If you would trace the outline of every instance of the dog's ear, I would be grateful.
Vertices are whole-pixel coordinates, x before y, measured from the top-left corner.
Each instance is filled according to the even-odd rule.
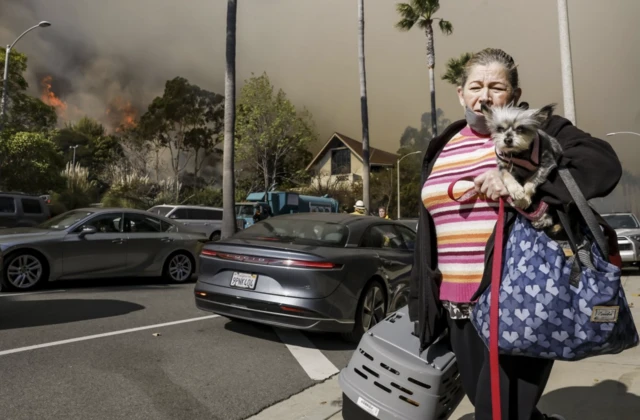
[[[553,114],[556,104],[554,103],[555,104],[550,104],[543,107],[537,110],[533,116],[533,117],[537,120],[542,124],[545,122],[549,119],[550,119]]]
[[[489,122],[493,120],[493,111],[485,104],[487,103],[482,102],[481,105],[481,111],[485,117]]]

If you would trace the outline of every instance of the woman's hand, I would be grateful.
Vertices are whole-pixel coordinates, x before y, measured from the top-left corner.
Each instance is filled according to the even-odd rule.
[[[475,190],[489,199],[496,201],[502,196],[508,196],[509,193],[497,169],[492,169],[474,178]]]

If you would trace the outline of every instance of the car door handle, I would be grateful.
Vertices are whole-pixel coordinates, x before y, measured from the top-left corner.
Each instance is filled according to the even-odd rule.
[[[172,238],[166,237],[161,239],[162,242],[166,242],[166,243],[174,241],[174,239]]]
[[[121,244],[125,242],[125,239],[121,238],[116,239],[112,240],[112,243]]]

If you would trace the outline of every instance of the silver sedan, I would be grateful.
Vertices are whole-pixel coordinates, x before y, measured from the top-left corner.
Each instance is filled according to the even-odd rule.
[[[2,256],[2,289],[30,290],[48,281],[67,279],[109,278],[135,276],[163,276],[174,282],[187,282],[196,270],[197,256],[207,239],[203,234],[190,231],[185,227],[170,220],[147,212],[128,209],[103,209],[92,208],[69,211],[33,228],[21,228],[0,230],[0,249]]]

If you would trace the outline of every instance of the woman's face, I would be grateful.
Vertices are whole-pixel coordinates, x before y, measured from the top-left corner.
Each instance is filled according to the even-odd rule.
[[[497,63],[493,63],[488,65],[476,65],[472,67],[464,87],[458,87],[458,94],[461,106],[469,108],[481,116],[481,103],[484,102],[490,107],[495,106],[504,106],[511,102],[517,103],[522,92],[519,88],[514,90],[509,82],[507,69],[501,64]]]

